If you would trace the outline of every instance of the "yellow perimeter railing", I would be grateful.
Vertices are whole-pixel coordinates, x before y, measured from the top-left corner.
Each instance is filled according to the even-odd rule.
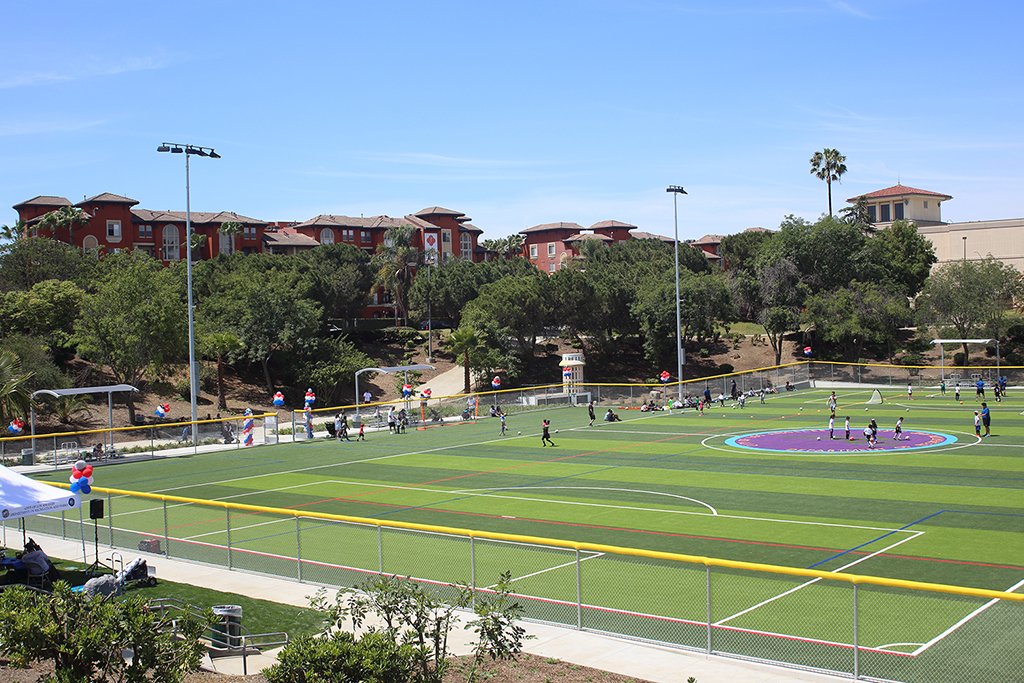
[[[121,496],[159,501],[163,503],[188,504],[241,512],[276,515],[283,517],[315,519],[391,529],[415,531],[478,539],[516,543],[584,552],[603,553],[687,564],[824,580],[856,585],[869,585],[987,599],[995,599],[1024,603],[1024,593],[1019,593],[864,575],[783,566],[592,543],[425,524],[358,517],[304,510],[298,510],[220,501],[214,501],[169,495],[99,487],[94,487],[93,491],[110,496]],[[69,489],[69,484],[47,482],[54,486]]]

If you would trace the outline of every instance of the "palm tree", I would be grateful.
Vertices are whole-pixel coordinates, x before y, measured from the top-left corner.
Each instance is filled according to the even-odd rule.
[[[20,359],[11,351],[4,349],[0,349],[0,424],[5,424],[15,418],[24,418],[30,412],[31,394],[27,385],[32,376],[31,372],[23,372]]]
[[[63,206],[44,215],[38,222],[38,228],[50,230],[55,237],[59,229],[66,229],[68,234],[68,242],[74,245],[74,230],[76,226],[86,224],[91,217],[80,208],[69,206]]]
[[[833,215],[832,207],[831,186],[833,181],[839,182],[841,178],[847,171],[845,163],[846,157],[837,150],[830,148],[814,153],[810,159],[811,173],[821,180],[826,181],[828,192],[828,203],[829,217]]]
[[[75,425],[81,422],[87,422],[90,413],[89,402],[84,396],[78,395],[68,395],[54,398],[49,402],[50,408],[57,419],[61,424],[68,425]]]
[[[217,404],[219,410],[227,410],[224,382],[224,376],[225,358],[241,349],[242,343],[233,332],[224,331],[202,334],[199,338],[199,347],[201,355],[216,360],[217,380]]]
[[[24,221],[20,219],[14,225],[10,226],[6,225],[0,226],[0,241],[14,241],[26,236],[26,225]]]
[[[243,228],[242,223],[235,221],[228,221],[221,224],[218,231],[222,234],[230,236],[230,242],[231,246],[227,253],[234,253],[235,235],[242,233]]]
[[[411,282],[413,269],[420,263],[420,255],[413,242],[417,230],[409,225],[399,225],[388,229],[371,262],[376,271],[374,282],[374,286],[383,288],[392,293],[396,308],[396,324],[398,318],[406,319],[408,308],[406,300],[408,288]]]
[[[464,388],[463,393],[470,393],[471,389],[470,366],[470,357],[480,349],[482,342],[478,333],[473,327],[463,326],[451,332],[448,341],[449,348],[454,354],[463,356],[464,376]]]

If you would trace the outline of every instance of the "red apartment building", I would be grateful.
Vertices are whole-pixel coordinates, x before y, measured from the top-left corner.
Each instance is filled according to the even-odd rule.
[[[524,236],[524,256],[542,272],[553,273],[569,260],[579,258],[581,253],[580,245],[587,240],[596,240],[609,244],[628,240],[633,238],[629,231],[634,230],[637,226],[613,220],[605,220],[594,224],[588,229],[576,223],[570,222],[547,223],[530,227],[519,232]]]

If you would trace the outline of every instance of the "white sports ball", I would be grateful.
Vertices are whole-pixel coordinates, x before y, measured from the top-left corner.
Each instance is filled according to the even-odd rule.
[[[801,407],[800,406],[799,411],[802,411],[803,409],[803,407]]]
[[[518,430],[517,435],[521,435],[522,433],[523,432],[519,431]]]
[[[820,441],[821,439],[821,437],[819,436],[815,438],[817,439],[815,440]]]
[[[557,433],[558,435],[559,431],[557,428],[555,431],[556,435]]]
[[[867,408],[865,408],[866,413],[869,409]]]

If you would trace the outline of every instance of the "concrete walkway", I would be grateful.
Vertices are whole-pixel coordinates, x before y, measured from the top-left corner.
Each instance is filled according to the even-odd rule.
[[[526,623],[527,632],[535,638],[526,641],[525,651],[536,655],[661,683],[679,683],[692,676],[700,683],[785,683],[795,681],[842,681],[848,679],[759,664],[612,637],[544,624]],[[138,556],[146,559],[148,565],[156,569],[157,578],[299,607],[308,607],[310,597],[319,589],[319,585],[229,570],[219,567],[182,561],[142,552],[120,551],[126,562]],[[34,533],[33,537],[40,543],[51,557],[82,561],[82,543]],[[204,660],[204,668],[226,674],[242,675],[243,665],[240,656]],[[455,655],[467,654],[471,651],[472,633],[458,624],[452,631],[448,644]],[[274,663],[274,651],[248,657],[248,673],[252,674]],[[109,549],[101,549],[100,556],[109,555]]]

